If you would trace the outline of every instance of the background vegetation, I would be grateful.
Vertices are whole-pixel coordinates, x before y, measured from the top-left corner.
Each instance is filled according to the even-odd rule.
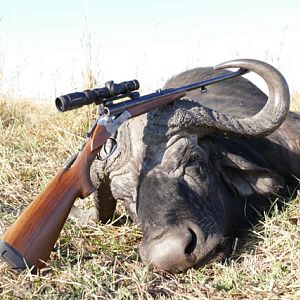
[[[197,270],[190,270],[182,274],[172,275],[154,271],[142,263],[138,255],[138,247],[142,237],[140,229],[126,218],[122,206],[118,207],[118,217],[113,224],[84,226],[69,220],[65,225],[60,238],[46,268],[37,275],[33,275],[28,271],[19,274],[14,272],[4,263],[0,262],[0,299],[155,299],[300,299],[300,198],[295,190],[294,201],[285,204],[283,212],[277,211],[275,202],[273,212],[264,216],[260,224],[253,228],[246,241],[236,241],[232,258],[224,263],[215,263]],[[57,113],[52,106],[41,103],[0,100],[0,236],[47,183],[70,154],[76,152],[83,139],[87,129],[94,118],[94,109],[84,108],[78,111],[61,114]],[[293,109],[300,110],[300,94],[294,94]],[[91,207],[91,198],[76,202],[83,207]]]

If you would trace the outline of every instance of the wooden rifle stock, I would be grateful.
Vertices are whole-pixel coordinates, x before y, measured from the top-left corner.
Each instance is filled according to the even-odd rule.
[[[90,178],[90,167],[98,152],[101,147],[110,136],[105,127],[97,125],[91,137],[87,142],[72,165],[61,169],[44,190],[26,209],[2,237],[1,254],[3,259],[16,269],[26,269],[26,266],[38,268],[44,267],[44,262],[49,258],[50,254],[66,220],[74,202],[77,197],[84,198],[91,194],[95,190]]]
[[[72,164],[68,164],[63,168],[59,172],[46,187],[42,193],[34,200],[18,218],[2,237],[0,241],[0,258],[9,263],[13,268],[22,270],[33,266],[33,270],[44,267],[46,261],[49,257],[54,245],[57,240],[74,202],[77,197],[84,198],[90,195],[95,189],[90,178],[90,169],[91,165],[102,146],[113,133],[107,130],[106,126],[98,122],[92,132],[92,134],[75,160]],[[134,117],[147,112],[185,96],[185,92],[180,91],[176,93],[164,95],[151,99],[151,101],[137,105],[128,109],[129,116]]]

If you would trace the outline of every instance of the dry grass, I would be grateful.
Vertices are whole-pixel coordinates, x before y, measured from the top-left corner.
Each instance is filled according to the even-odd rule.
[[[92,226],[82,227],[70,220],[66,223],[56,247],[57,251],[53,252],[46,268],[37,275],[33,275],[28,271],[18,274],[1,262],[0,267],[0,299],[170,299],[300,299],[300,197],[297,199],[286,205],[282,214],[275,209],[274,213],[254,228],[246,244],[239,241],[233,259],[224,264],[215,263],[198,270],[190,270],[183,274],[171,275],[152,271],[140,261],[137,250],[142,237],[139,228],[128,221],[122,226],[96,224]],[[0,114],[0,234],[2,234],[34,197],[39,192],[69,155],[76,152],[93,117],[93,112],[90,108],[59,115],[52,107],[40,105],[36,107],[31,103],[12,103],[0,101]],[[84,206],[91,206],[91,199],[80,202]],[[123,215],[123,209],[119,207],[119,213]]]
[[[300,112],[300,93],[298,92],[294,92],[293,94],[292,92],[291,109],[292,110],[298,112]]]

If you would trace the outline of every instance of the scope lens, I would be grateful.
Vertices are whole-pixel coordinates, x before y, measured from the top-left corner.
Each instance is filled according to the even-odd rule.
[[[63,112],[64,110],[64,106],[63,102],[61,98],[56,98],[55,100],[55,104],[58,110],[58,111]]]

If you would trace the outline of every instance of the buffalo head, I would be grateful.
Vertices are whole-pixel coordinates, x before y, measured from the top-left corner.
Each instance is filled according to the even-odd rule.
[[[220,134],[225,134],[230,137],[236,136],[254,138],[265,136],[277,129],[286,117],[289,106],[289,95],[286,82],[278,71],[268,65],[256,61],[244,60],[221,64],[217,69],[227,67],[243,67],[254,71],[264,78],[269,88],[269,99],[262,109],[253,116],[238,118],[225,114],[226,108],[226,99],[223,100],[224,110],[218,112],[203,106],[198,101],[183,100],[148,114],[148,122],[145,128],[144,142],[149,145],[146,151],[145,161],[141,171],[137,202],[137,215],[144,234],[144,240],[140,250],[142,258],[151,264],[161,269],[173,272],[183,271],[193,266],[199,266],[227,251],[229,237],[237,217],[235,213],[237,207],[241,209],[239,213],[243,215],[241,199],[234,199],[237,197],[227,185],[216,152],[221,153],[213,145],[208,136]],[[175,81],[177,85],[186,84],[176,78],[167,84],[168,88]],[[253,96],[253,106],[257,106],[260,101]],[[237,91],[242,96],[250,91]],[[161,133],[160,137],[153,137],[153,133]],[[244,99],[235,99],[237,105]],[[222,94],[214,96],[222,99]],[[236,97],[233,90],[231,98]],[[199,97],[192,100],[202,99],[199,92]]]

